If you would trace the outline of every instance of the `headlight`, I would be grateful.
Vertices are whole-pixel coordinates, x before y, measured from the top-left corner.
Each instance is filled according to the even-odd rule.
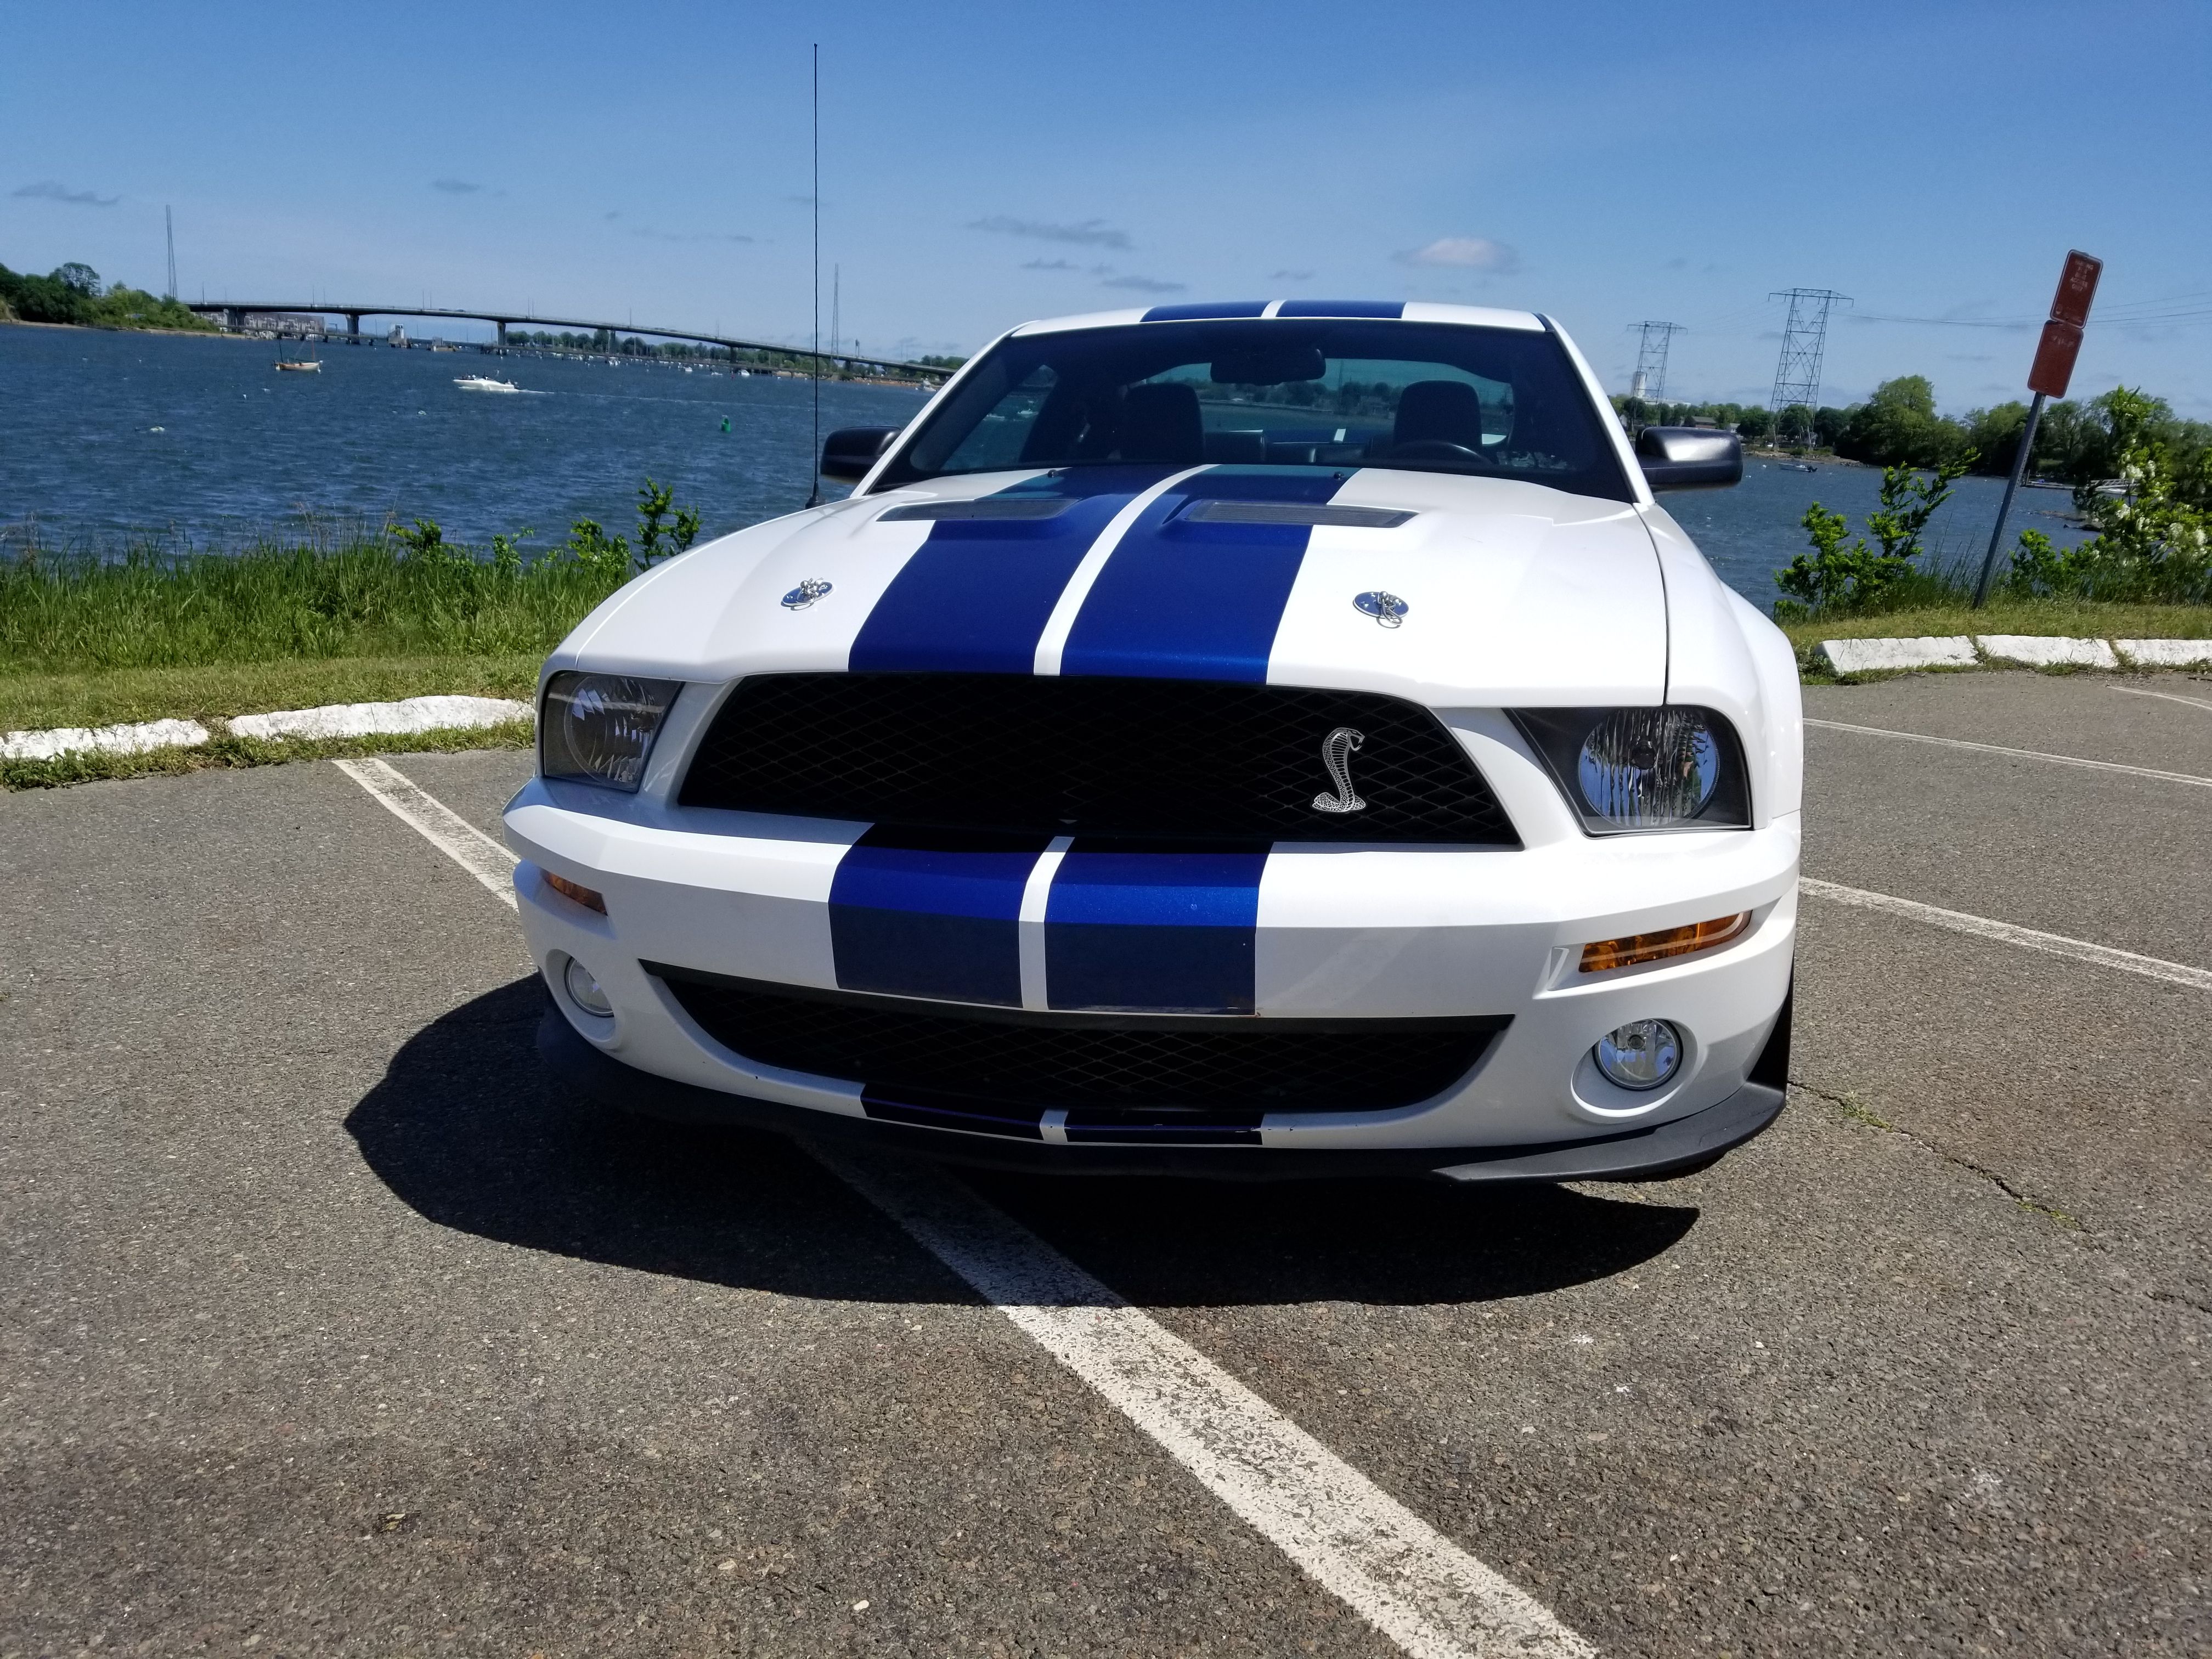
[[[678,688],[678,682],[591,673],[565,672],[554,675],[547,684],[539,725],[540,769],[545,777],[574,779],[630,792],[638,789],[653,743]]]
[[[1748,790],[1740,745],[1728,721],[1710,708],[1668,705],[1653,708],[1514,711],[1512,718],[1538,752],[1589,833],[1747,827],[1750,821]]]

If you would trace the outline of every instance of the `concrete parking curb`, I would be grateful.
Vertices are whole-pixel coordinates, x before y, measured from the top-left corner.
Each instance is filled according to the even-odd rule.
[[[319,738],[405,733],[496,726],[532,717],[532,704],[516,700],[464,696],[426,696],[394,702],[356,703],[239,716],[227,722],[232,735],[256,738]]]
[[[167,747],[193,747],[206,744],[211,736],[208,729],[195,720],[166,719],[144,723],[113,725],[97,728],[70,727],[37,731],[16,731],[0,735],[0,760],[52,760],[70,751],[134,755]]]
[[[216,732],[196,719],[169,719],[93,728],[74,727],[9,732],[0,735],[0,760],[52,761],[70,753],[141,754],[161,749],[205,746],[218,732],[250,739],[319,739],[495,727],[533,718],[533,706],[518,700],[465,696],[427,696],[392,702],[357,703],[242,715],[216,722]]]
[[[1815,652],[1838,674],[1974,667],[1989,663],[2043,667],[2078,666],[2112,671],[2131,666],[2178,668],[2212,665],[2212,640],[2135,640],[2008,635],[1844,639],[1820,641]]]

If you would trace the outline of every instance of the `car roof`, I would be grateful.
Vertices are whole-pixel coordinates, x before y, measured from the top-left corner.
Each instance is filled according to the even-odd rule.
[[[1165,304],[1146,308],[1133,307],[1030,321],[1012,331],[1015,337],[1159,322],[1292,318],[1401,320],[1541,331],[1548,326],[1543,317],[1531,312],[1411,301],[1346,301],[1280,300]]]

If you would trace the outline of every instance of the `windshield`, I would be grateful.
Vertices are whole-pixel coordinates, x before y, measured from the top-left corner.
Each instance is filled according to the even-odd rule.
[[[1632,501],[1615,453],[1560,339],[1549,331],[1396,321],[1251,319],[1133,325],[1008,338],[989,351],[902,449],[878,488],[945,475],[1112,464],[1367,466],[1524,479],[1577,494]]]

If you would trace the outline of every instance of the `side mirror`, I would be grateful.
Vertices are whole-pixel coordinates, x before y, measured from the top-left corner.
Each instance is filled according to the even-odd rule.
[[[1743,471],[1741,441],[1735,433],[1707,428],[1645,427],[1636,440],[1636,453],[1647,483],[1653,491],[1734,486],[1741,481]]]
[[[902,428],[890,427],[859,427],[832,430],[825,439],[818,471],[823,477],[840,482],[854,483],[863,478]]]

